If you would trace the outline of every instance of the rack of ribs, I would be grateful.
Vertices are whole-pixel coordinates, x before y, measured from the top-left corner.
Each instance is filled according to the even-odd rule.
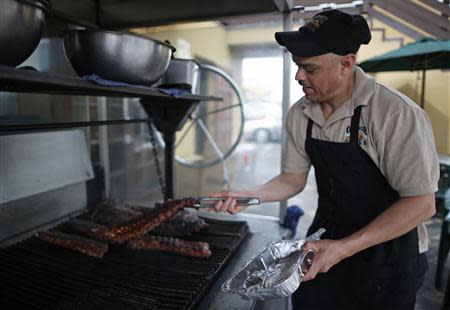
[[[176,253],[181,254],[187,256],[199,258],[208,258],[211,254],[208,243],[204,242],[188,241],[179,239],[177,238],[148,235],[141,238],[132,240],[128,242],[128,247],[135,250],[153,250]]]
[[[55,245],[77,251],[90,256],[101,258],[108,250],[108,244],[90,239],[85,238],[77,235],[69,234],[56,231],[49,231],[45,232],[40,232],[36,234],[37,238],[48,242]]]
[[[122,224],[142,216],[145,211],[151,210],[148,208],[144,208],[142,207],[138,208],[116,199],[106,199],[99,204],[91,215],[91,219],[93,222],[107,226],[113,226]]]
[[[58,226],[58,231],[65,233],[82,235],[91,238],[96,239],[96,235],[95,231],[105,228],[105,226],[95,223],[89,220],[83,219],[71,219],[71,220]]]
[[[164,222],[153,230],[152,233],[165,236],[180,237],[186,236],[190,236],[192,233],[201,231],[207,228],[208,224],[202,219],[192,212],[188,210],[181,210],[178,214]]]
[[[93,232],[96,239],[108,241],[115,243],[121,244],[127,241],[141,237],[145,234],[161,224],[161,223],[170,218],[186,207],[191,206],[197,201],[193,198],[183,198],[185,199],[169,200],[160,207],[156,208],[144,213],[143,215],[135,219],[130,220],[125,223],[96,229]]]

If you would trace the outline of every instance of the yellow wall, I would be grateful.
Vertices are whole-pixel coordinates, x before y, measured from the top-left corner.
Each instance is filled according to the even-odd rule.
[[[438,152],[444,154],[450,154],[450,75],[449,71],[433,70],[426,71],[426,81],[424,109],[430,118],[432,125]],[[373,74],[378,81],[402,92],[408,96],[417,103],[420,104],[422,79],[422,72],[416,71],[412,72],[386,72]],[[396,41],[383,41],[381,31],[372,31],[372,40],[369,45],[362,46],[358,55],[358,63],[367,59],[400,47],[400,43]],[[386,32],[386,37],[391,38],[403,38],[405,45],[414,41],[412,38],[408,37],[384,24],[375,20],[373,24],[374,28],[383,28]]]
[[[155,27],[136,29],[135,32],[148,35],[156,39],[163,41],[168,40],[177,48],[179,48],[178,43],[180,39],[189,42],[191,46],[191,53],[190,57],[194,57],[199,56],[215,62],[215,64],[222,68],[229,69],[231,64],[229,48],[227,41],[227,33],[223,27],[214,22],[203,22],[205,23],[186,24],[163,27]],[[174,56],[177,56],[176,51]]]
[[[274,44],[274,33],[278,31],[282,31],[281,23],[279,27],[264,27],[266,28],[261,27],[246,29],[232,29],[227,32],[227,39],[230,46],[257,44],[263,44],[265,43],[270,44]]]

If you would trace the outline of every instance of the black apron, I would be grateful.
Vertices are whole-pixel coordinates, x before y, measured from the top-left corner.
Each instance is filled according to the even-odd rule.
[[[416,228],[402,236],[387,242],[374,246],[345,259],[333,267],[326,273],[318,274],[315,279],[301,283],[300,288],[292,295],[293,309],[300,310],[343,309],[347,310],[394,309],[414,309],[416,292],[422,283],[427,266],[426,256],[418,252],[418,234]],[[305,146],[306,150],[315,169],[318,191],[318,209],[308,234],[312,233],[322,227],[327,229],[322,239],[339,239],[347,236],[364,227],[399,199],[399,195],[390,185],[370,157],[360,146],[358,141],[359,123],[362,105],[355,109],[351,120],[350,143],[342,143],[318,140],[311,137],[313,122],[309,118]]]

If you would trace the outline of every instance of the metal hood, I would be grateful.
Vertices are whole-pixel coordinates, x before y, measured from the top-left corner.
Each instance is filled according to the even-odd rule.
[[[276,12],[287,10],[293,6],[293,0],[218,0],[214,1],[206,0],[167,0],[163,1],[149,0],[81,0],[77,1],[63,0],[52,0],[52,15],[58,17],[71,21],[79,21],[83,24],[95,26],[105,29],[122,29],[134,27],[152,26],[168,24],[178,22],[209,20],[223,17]]]

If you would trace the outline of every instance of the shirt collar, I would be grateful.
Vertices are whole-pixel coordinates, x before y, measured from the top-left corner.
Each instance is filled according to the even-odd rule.
[[[312,119],[317,124],[323,127],[331,124],[341,119],[352,116],[355,108],[361,105],[367,105],[374,93],[376,82],[374,78],[368,75],[360,68],[356,66],[355,71],[356,76],[355,81],[355,88],[351,98],[341,106],[326,120],[325,119],[321,110],[320,105],[313,103],[304,97],[300,99],[300,105],[303,107],[305,115]]]

